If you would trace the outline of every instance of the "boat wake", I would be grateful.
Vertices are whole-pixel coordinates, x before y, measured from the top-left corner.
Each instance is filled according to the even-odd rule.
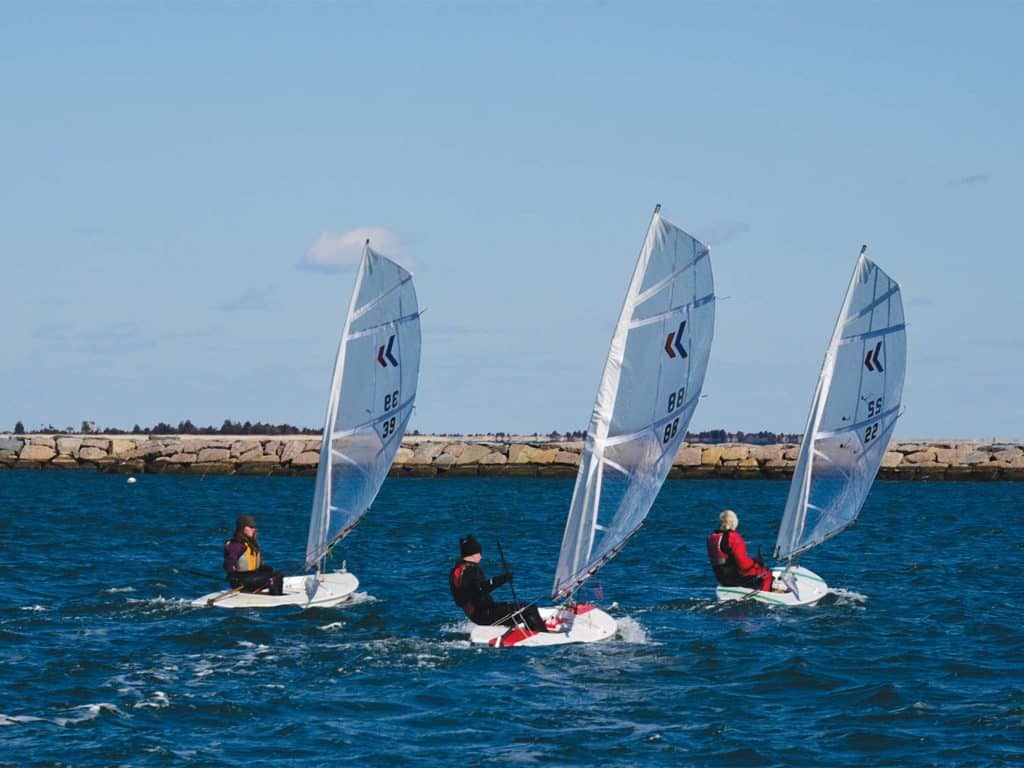
[[[838,588],[830,588],[828,594],[834,596],[836,605],[865,605],[868,601],[868,596],[855,591]]]
[[[629,616],[625,616],[617,619],[617,635],[624,643],[644,645],[648,644],[650,640],[647,630],[636,620]]]

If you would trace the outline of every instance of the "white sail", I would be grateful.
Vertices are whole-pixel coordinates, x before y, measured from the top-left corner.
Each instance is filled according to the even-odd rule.
[[[334,370],[320,456],[306,554],[307,569],[322,559],[330,546],[345,536],[359,521],[379,491],[400,445],[413,409],[417,389],[421,342],[418,303],[410,272],[371,249],[368,243],[364,250]]]
[[[899,416],[906,363],[906,331],[899,285],[865,256],[866,248],[862,248],[822,367],[790,489],[774,553],[776,559],[789,559],[842,531],[855,521],[872,485]]]
[[[699,399],[710,353],[714,322],[714,288],[708,247],[662,218],[657,208],[647,233],[613,337],[594,407],[564,534],[552,592],[555,599],[571,595],[579,585],[608,561],[643,523],[669,471]]]

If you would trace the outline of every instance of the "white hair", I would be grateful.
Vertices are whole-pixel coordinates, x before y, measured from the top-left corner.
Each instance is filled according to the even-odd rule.
[[[721,530],[736,530],[739,524],[738,517],[734,511],[728,509],[721,512],[719,517],[720,523]]]

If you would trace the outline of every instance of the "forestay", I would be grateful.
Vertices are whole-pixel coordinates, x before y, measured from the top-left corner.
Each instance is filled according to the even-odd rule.
[[[334,370],[320,455],[306,555],[307,569],[322,559],[332,544],[345,536],[359,521],[379,491],[400,444],[413,409],[417,388],[421,343],[418,305],[411,274],[389,259],[374,251],[367,245],[364,250]]]
[[[855,521],[873,483],[899,415],[906,364],[906,341],[905,324],[899,285],[867,257],[862,249],[826,354],[811,408],[774,553],[775,559],[788,559],[843,531]]]
[[[564,534],[552,594],[555,599],[571,595],[579,585],[611,558],[643,523],[671,467],[700,396],[712,342],[715,309],[709,248],[662,218],[656,209],[641,251],[614,334],[594,406]]]

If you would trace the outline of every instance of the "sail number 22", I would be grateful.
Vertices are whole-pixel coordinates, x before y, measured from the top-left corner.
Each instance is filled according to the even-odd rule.
[[[881,397],[868,401],[868,418],[880,416],[882,411],[882,399]],[[863,443],[866,444],[876,437],[879,430],[880,422],[876,422],[866,427],[863,440]]]

